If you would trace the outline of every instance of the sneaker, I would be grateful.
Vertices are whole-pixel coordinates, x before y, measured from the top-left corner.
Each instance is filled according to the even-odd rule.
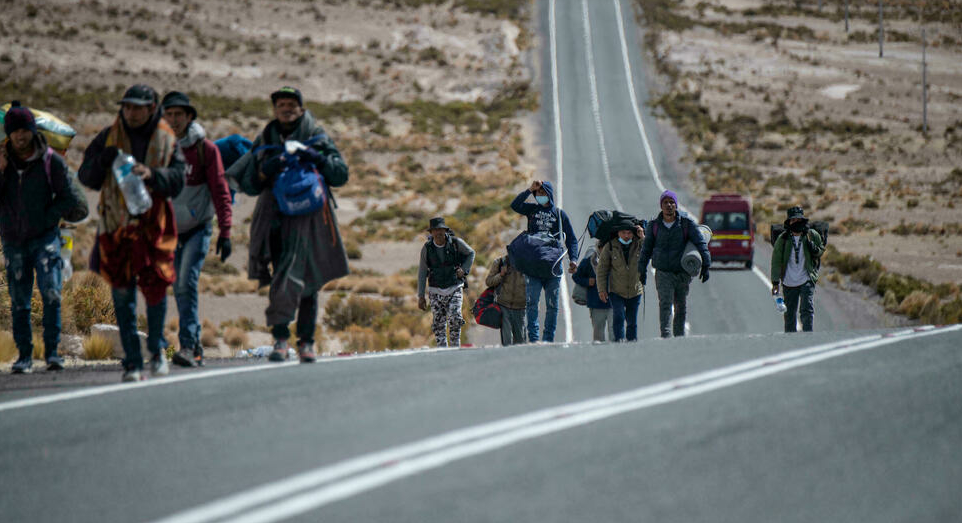
[[[190,350],[185,347],[174,353],[172,357],[171,361],[175,364],[182,367],[190,367],[194,366],[193,356]]]
[[[204,360],[203,352],[203,348],[199,343],[193,350],[194,365],[201,367],[205,365]]]
[[[12,374],[26,374],[31,372],[32,368],[32,359],[28,358],[20,358],[12,365]]]
[[[50,371],[60,371],[64,369],[64,359],[57,355],[52,355],[46,358],[47,370]]]
[[[312,348],[312,344],[308,343],[298,343],[298,354],[300,363],[316,363],[316,355]]]
[[[141,373],[141,369],[128,369],[123,372],[122,378],[122,382],[137,382],[143,380],[144,378]]]
[[[287,340],[279,340],[274,343],[273,349],[268,358],[269,361],[274,362],[282,362],[287,360],[288,354],[288,345]]]
[[[160,352],[152,357],[150,361],[150,368],[152,376],[164,376],[169,374],[169,367],[163,352]]]

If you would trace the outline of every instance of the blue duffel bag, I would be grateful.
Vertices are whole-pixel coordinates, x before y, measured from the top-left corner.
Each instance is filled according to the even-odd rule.
[[[510,243],[507,249],[510,263],[525,275],[542,279],[546,279],[560,277],[563,273],[564,269],[561,262],[567,251],[562,240],[564,235],[559,233],[562,238],[543,232],[535,233],[523,232]]]

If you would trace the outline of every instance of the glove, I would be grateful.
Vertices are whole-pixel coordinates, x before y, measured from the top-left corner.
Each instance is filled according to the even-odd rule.
[[[261,168],[262,172],[269,178],[274,178],[284,169],[284,162],[282,158],[282,155],[278,154],[264,161]]]
[[[107,146],[102,152],[99,158],[100,166],[104,169],[110,169],[113,162],[119,153],[119,149],[115,146]]]
[[[229,237],[219,237],[216,245],[215,254],[219,254],[221,258],[221,262],[225,262],[230,255],[232,251],[232,246],[231,241]]]
[[[709,277],[709,266],[705,264],[702,268],[700,278],[703,283],[708,281]]]
[[[319,169],[323,168],[327,161],[325,156],[316,149],[310,147],[297,151],[297,156],[302,161],[314,164]]]

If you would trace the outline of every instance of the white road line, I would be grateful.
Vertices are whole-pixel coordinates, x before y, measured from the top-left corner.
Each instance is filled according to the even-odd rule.
[[[238,493],[162,519],[157,523],[204,523],[216,521],[230,521],[234,523],[265,523],[286,519],[401,479],[463,459],[506,447],[512,444],[587,424],[618,415],[699,395],[829,359],[898,342],[960,330],[962,324],[943,328],[925,327],[881,335],[870,335],[791,351],[662,382],[621,393],[544,409],[439,435],[408,444],[361,456]]]
[[[590,18],[586,0],[582,0],[583,28],[583,37],[585,49],[585,60],[587,66],[592,112],[598,140],[598,144],[601,156],[602,167],[608,192],[617,210],[623,211],[624,209],[614,189],[611,176],[609,160],[606,148],[602,123],[594,59]]]
[[[563,209],[563,154],[561,116],[560,112],[557,49],[556,40],[556,19],[555,0],[549,0],[549,41],[552,84],[553,112],[555,139],[555,166],[557,189],[557,206]],[[563,270],[560,285],[560,294],[559,299],[562,310],[565,327],[565,343],[571,343],[574,337],[573,332],[573,322],[566,276]],[[571,252],[568,259],[572,259]]]
[[[213,378],[230,375],[284,368],[299,365],[299,361],[212,370],[199,371],[188,374],[170,376],[131,383],[122,383],[85,388],[72,391],[20,399],[0,403],[0,412],[102,395],[111,393],[135,390],[150,387],[168,385],[195,380]],[[362,359],[374,359],[473,349],[451,347],[453,348],[432,348],[414,349],[317,359],[319,364],[332,363]]]

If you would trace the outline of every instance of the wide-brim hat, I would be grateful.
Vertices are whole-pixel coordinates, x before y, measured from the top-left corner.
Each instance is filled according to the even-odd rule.
[[[804,213],[802,208],[798,206],[794,206],[787,210],[787,217],[784,224],[787,227],[789,223],[792,219],[801,219],[805,223],[809,222],[808,218],[804,216]]]
[[[129,103],[135,105],[146,106],[156,104],[158,100],[158,96],[155,90],[151,87],[145,84],[136,84],[127,89],[122,98],[118,103],[119,104]]]
[[[183,107],[186,111],[193,119],[197,119],[197,111],[190,103],[189,97],[184,93],[177,91],[171,91],[164,96],[161,105],[162,109],[165,110],[172,107]]]
[[[428,229],[426,230],[441,229],[450,230],[450,228],[446,225],[443,217],[436,217],[430,219]]]

